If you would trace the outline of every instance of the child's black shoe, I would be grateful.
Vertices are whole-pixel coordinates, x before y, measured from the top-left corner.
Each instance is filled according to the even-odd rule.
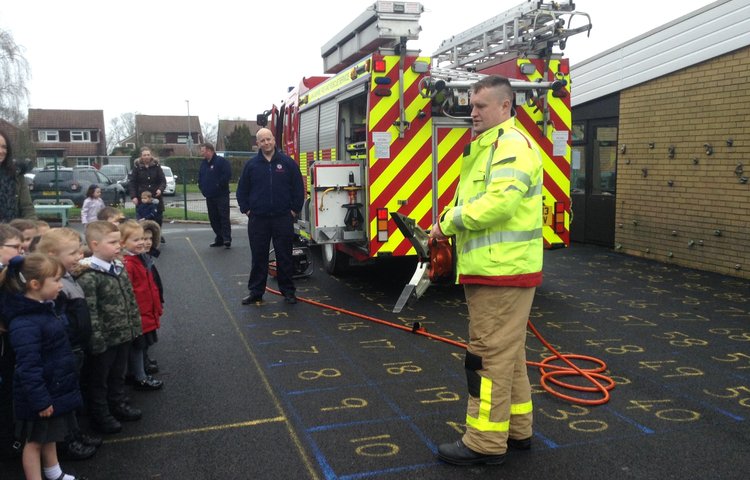
[[[69,460],[84,460],[92,457],[96,452],[96,447],[90,445],[86,445],[77,439],[70,439],[58,443],[58,454],[62,459]]]

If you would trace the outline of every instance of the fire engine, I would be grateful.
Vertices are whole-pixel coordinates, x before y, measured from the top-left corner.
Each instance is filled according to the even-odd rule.
[[[471,84],[486,74],[499,74],[510,78],[515,95],[515,112],[518,123],[539,144],[544,164],[544,242],[547,249],[569,245],[570,199],[569,191],[571,115],[569,65],[561,53],[569,36],[591,29],[589,15],[576,11],[573,2],[527,1],[443,42],[430,58],[407,48],[407,41],[417,39],[421,29],[419,19],[424,7],[418,2],[378,1],[321,48],[325,75],[303,78],[282,103],[258,116],[258,123],[273,129],[279,146],[299,163],[309,194],[297,225],[301,237],[313,245],[321,245],[324,268],[333,275],[342,271],[352,261],[362,262],[388,256],[417,255],[415,248],[390,215],[396,212],[428,230],[455,192],[463,149],[472,139],[469,91]],[[584,24],[573,29],[571,22],[579,14]]]

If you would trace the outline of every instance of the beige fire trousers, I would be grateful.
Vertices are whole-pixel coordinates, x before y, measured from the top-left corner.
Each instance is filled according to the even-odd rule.
[[[532,436],[532,407],[530,386],[525,361],[526,328],[536,288],[497,287],[480,285],[465,285],[464,289],[469,311],[469,343],[465,363],[469,396],[466,421],[466,431],[463,437],[464,444],[476,452],[487,454],[501,454],[507,452],[507,438],[524,439]]]

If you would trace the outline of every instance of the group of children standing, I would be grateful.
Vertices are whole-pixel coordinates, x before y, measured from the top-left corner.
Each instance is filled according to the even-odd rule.
[[[26,479],[75,480],[74,476],[63,473],[58,460],[58,450],[69,458],[80,459],[91,457],[102,443],[101,438],[81,432],[77,417],[85,403],[90,427],[100,433],[113,434],[122,431],[122,422],[140,420],[142,412],[130,404],[124,386],[127,380],[138,390],[158,390],[164,384],[150,375],[158,371],[158,364],[148,356],[149,347],[156,342],[163,308],[163,288],[153,258],[158,255],[160,228],[156,222],[127,220],[117,208],[105,207],[98,210],[97,218],[85,224],[85,256],[79,233],[71,228],[42,228],[43,232],[31,231],[32,220],[0,224],[0,398],[0,454],[8,452],[11,442],[23,446],[21,458]]]

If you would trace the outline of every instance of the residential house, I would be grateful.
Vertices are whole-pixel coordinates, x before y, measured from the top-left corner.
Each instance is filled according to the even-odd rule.
[[[199,117],[195,116],[144,115],[138,114],[135,117],[135,137],[131,137],[122,141],[120,145],[135,148],[146,146],[151,148],[153,153],[156,157],[163,158],[174,156],[192,156],[198,154],[197,145],[203,141],[203,137]]]
[[[261,128],[256,121],[240,120],[219,120],[218,124],[217,133],[216,151],[225,152],[227,149],[227,141],[229,137],[237,126],[247,126],[250,132],[251,136],[249,148],[253,152],[257,152],[256,137],[257,131]]]
[[[28,124],[31,137],[31,144],[35,157],[35,165],[41,167],[55,163],[67,166],[83,166],[100,165],[106,154],[106,140],[103,110],[66,110],[44,109],[28,109]]]

